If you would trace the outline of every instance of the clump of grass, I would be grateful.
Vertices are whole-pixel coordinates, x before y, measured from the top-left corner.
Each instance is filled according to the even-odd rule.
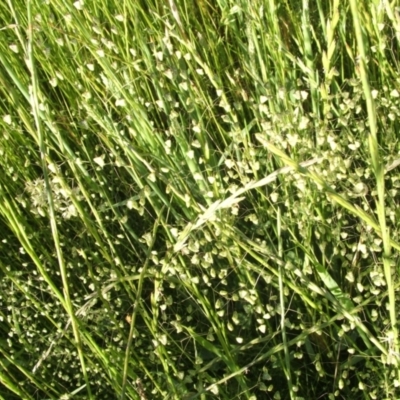
[[[397,316],[399,296],[397,253],[400,247],[397,205],[400,187],[397,172],[399,161],[398,123],[400,94],[397,55],[400,36],[398,9],[380,2],[326,2],[224,1],[110,2],[79,1],[73,2],[7,1],[1,8],[0,74],[1,106],[0,245],[1,295],[0,396],[4,398],[205,399],[397,398],[400,382]]]

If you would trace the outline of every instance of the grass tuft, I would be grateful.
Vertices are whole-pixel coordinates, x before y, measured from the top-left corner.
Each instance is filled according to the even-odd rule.
[[[400,15],[393,2],[230,0],[188,2],[184,0],[122,2],[81,0],[67,3],[56,0],[7,1],[0,5],[0,154],[2,161],[0,168],[0,399],[248,399],[304,399],[325,398],[366,399],[399,398],[400,362],[397,319],[399,299],[399,157],[400,77],[399,73]]]

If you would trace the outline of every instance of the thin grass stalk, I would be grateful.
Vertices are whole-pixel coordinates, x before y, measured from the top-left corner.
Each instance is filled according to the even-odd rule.
[[[11,392],[15,393],[16,395],[20,396],[21,399],[25,399],[29,400],[34,398],[33,397],[23,389],[21,388],[19,384],[14,381],[17,379],[13,379],[5,372],[0,372],[0,380],[1,384]],[[0,365],[4,371],[7,371],[7,367],[1,359],[0,361]]]
[[[139,278],[138,287],[136,292],[136,296],[133,308],[133,312],[131,318],[127,344],[125,352],[122,381],[121,392],[121,400],[125,400],[125,395],[127,383],[129,363],[130,359],[130,355],[132,344],[133,338],[135,335],[135,330],[136,318],[142,299],[141,294],[142,296],[143,285],[144,281],[147,271],[150,260],[150,256],[156,239],[157,233],[158,228],[160,224],[160,220],[162,216],[163,207],[160,212],[159,216],[154,225],[152,235],[152,239],[147,252],[147,256],[141,272]]]
[[[10,226],[25,250],[29,255],[38,269],[41,275],[63,306],[66,307],[65,300],[55,284],[51,279],[46,271],[44,266],[34,249],[31,242],[28,237],[25,227],[27,224],[26,220],[21,217],[16,211],[17,208],[14,202],[8,199],[2,192],[1,187],[0,188],[1,197],[3,201],[0,204],[0,209],[3,215],[5,215]]]
[[[214,311],[215,309],[208,300],[199,290],[196,285],[191,282],[191,278],[189,272],[187,272],[190,283],[187,284],[183,282],[185,284],[186,288],[201,306],[203,312],[207,317],[210,322],[222,348],[222,352],[215,346],[195,333],[195,331],[190,328],[186,327],[185,328],[195,340],[199,342],[202,346],[207,348],[222,359],[230,370],[235,371],[238,367],[232,354],[226,334],[225,326],[221,323],[219,318]],[[243,376],[238,376],[236,378],[247,398],[249,397],[248,388]],[[188,267],[185,263],[183,259],[181,259],[182,265],[184,265],[186,271],[190,271]]]
[[[279,294],[281,317],[281,332],[284,349],[285,369],[285,373],[289,389],[291,399],[294,399],[296,397],[293,389],[293,385],[291,371],[291,367],[289,349],[287,341],[286,328],[285,320],[286,314],[284,293],[283,278],[283,266],[281,263],[279,266],[278,285],[279,283]],[[282,258],[283,256],[283,246],[281,234],[281,209],[278,207],[277,220],[278,251],[279,257]]]
[[[393,335],[393,349],[396,354],[399,354],[399,342],[397,324],[396,302],[393,282],[391,262],[391,249],[392,245],[389,230],[386,224],[384,167],[379,154],[379,146],[377,132],[378,132],[375,102],[372,95],[368,77],[367,66],[367,58],[360,20],[360,16],[356,0],[350,0],[351,9],[354,25],[357,44],[359,52],[359,69],[363,87],[367,108],[370,133],[368,139],[371,162],[376,179],[378,198],[376,205],[384,251],[383,258],[384,272],[389,296],[389,312],[391,324],[391,335]],[[400,380],[400,358],[397,357],[392,359],[398,371],[398,377]]]
[[[33,384],[37,387],[40,387],[43,392],[48,396],[61,396],[56,391],[48,382],[40,382],[40,378],[36,378],[33,373],[32,373],[18,363],[17,358],[18,360],[18,355],[11,356],[4,352],[2,352],[5,360],[10,364],[14,364],[21,374],[23,374],[29,382]],[[31,396],[24,391],[26,396]],[[22,398],[26,398],[23,395]],[[1,377],[0,380],[1,383]]]
[[[68,314],[71,319],[72,326],[83,374],[86,385],[88,398],[92,399],[90,384],[86,366],[78,324],[74,311],[69,291],[69,285],[64,258],[60,243],[54,207],[54,203],[52,193],[46,162],[47,161],[45,140],[39,113],[38,91],[39,91],[33,51],[33,45],[34,41],[32,25],[33,24],[31,12],[31,0],[28,0],[27,6],[28,18],[28,43],[27,50],[28,64],[31,74],[31,82],[32,86],[31,101],[32,110],[35,121],[39,139],[43,174],[46,187],[48,204],[50,217],[50,223],[60,269],[61,278],[62,278],[66,309]]]
[[[303,0],[302,3],[302,29],[304,40],[304,55],[306,60],[306,64],[307,68],[311,94],[313,112],[316,118],[319,118],[319,108],[318,93],[317,89],[319,85],[319,81],[313,59],[314,55],[313,53],[312,46],[310,28],[309,5],[309,0]]]

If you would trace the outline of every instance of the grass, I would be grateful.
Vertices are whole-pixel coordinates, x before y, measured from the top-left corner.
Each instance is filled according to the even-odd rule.
[[[1,234],[0,257],[0,399],[324,399],[398,399],[400,382],[400,354],[397,318],[399,306],[399,156],[400,77],[398,59],[400,40],[400,13],[394,2],[370,1],[328,2],[254,0],[112,2],[90,0],[73,2],[8,0],[0,5],[0,117],[0,230]]]

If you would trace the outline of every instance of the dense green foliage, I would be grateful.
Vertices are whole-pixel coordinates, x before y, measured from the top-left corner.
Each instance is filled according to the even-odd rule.
[[[215,0],[79,0],[73,3],[57,0],[6,0],[0,3],[0,275],[0,399],[204,399],[399,399],[400,361],[398,336],[400,220],[399,216],[400,114],[400,17],[394,1],[372,0]]]

